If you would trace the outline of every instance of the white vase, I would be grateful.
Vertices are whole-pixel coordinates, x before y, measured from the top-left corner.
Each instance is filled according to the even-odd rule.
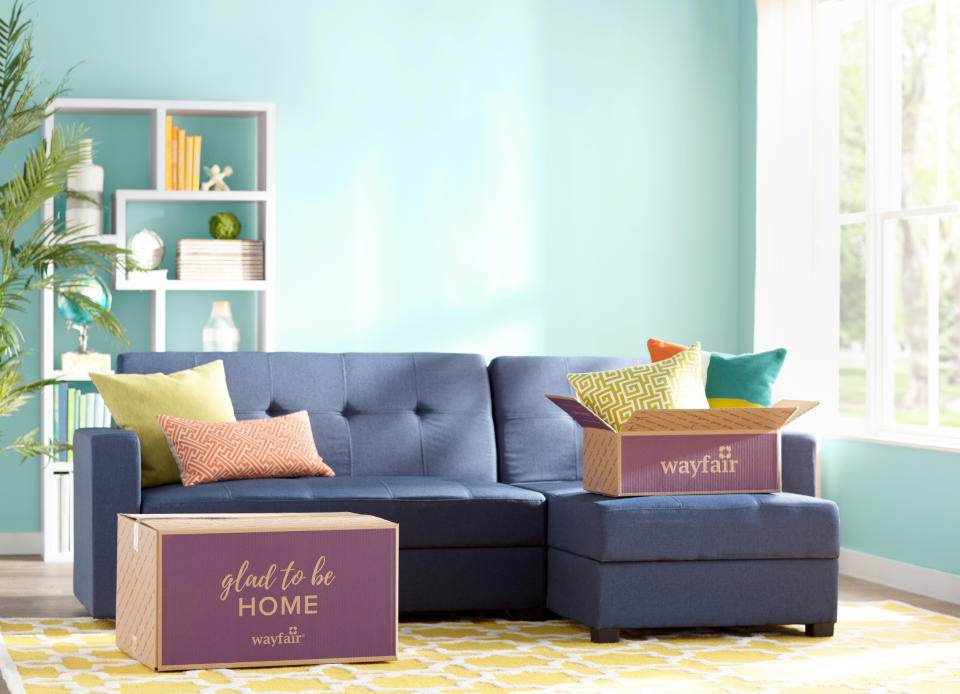
[[[84,139],[79,141],[83,158],[82,163],[74,167],[67,176],[67,190],[81,193],[93,201],[68,198],[66,202],[66,226],[68,230],[84,228],[77,236],[97,236],[103,233],[103,211],[104,169],[92,163],[92,151],[93,139]]]
[[[210,316],[203,328],[202,335],[202,349],[206,352],[231,352],[239,350],[240,342],[240,332],[233,319],[229,302],[214,302]]]

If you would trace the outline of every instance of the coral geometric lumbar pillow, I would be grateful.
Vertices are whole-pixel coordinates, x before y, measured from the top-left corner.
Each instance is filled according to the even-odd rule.
[[[302,411],[291,414],[272,418],[223,423],[198,421],[158,415],[157,420],[169,443],[170,449],[179,468],[184,486],[226,480],[277,477],[334,476],[334,472],[317,453],[307,412]]]
[[[659,362],[601,372],[570,374],[566,375],[581,403],[590,409],[617,432],[637,409],[705,409],[709,407],[705,394],[701,371],[699,342],[691,347]]]

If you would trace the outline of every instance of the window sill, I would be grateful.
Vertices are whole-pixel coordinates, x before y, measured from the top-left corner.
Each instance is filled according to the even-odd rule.
[[[839,427],[823,433],[824,438],[829,438],[885,445],[890,445],[955,453],[960,453],[960,438],[940,437],[933,435],[922,435],[899,432],[870,433],[855,429]]]

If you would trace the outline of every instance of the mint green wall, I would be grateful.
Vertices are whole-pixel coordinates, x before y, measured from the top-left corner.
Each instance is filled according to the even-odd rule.
[[[738,292],[740,309],[739,316],[739,352],[744,353],[753,352],[756,237],[756,130],[757,84],[757,17],[755,0],[741,0],[740,7],[740,181],[740,220]]]
[[[652,334],[674,341],[702,340],[716,350],[735,351],[742,345],[743,278],[741,173],[752,108],[741,84],[752,68],[740,45],[749,29],[745,0],[515,0],[508,2],[342,0],[324,2],[240,0],[143,2],[92,0],[82,3],[32,3],[39,65],[50,81],[81,60],[70,82],[72,96],[262,100],[278,103],[279,221],[279,347],[296,350],[464,350],[485,353],[642,355]],[[0,532],[39,529],[39,486],[36,465],[1,459]],[[172,309],[170,347],[194,349],[213,295],[193,294]],[[136,350],[147,344],[146,297],[127,293],[114,298]],[[20,430],[37,425],[36,404],[5,424]],[[98,143],[106,164],[120,156],[108,127]],[[37,340],[39,319],[34,311],[26,320],[27,341]],[[27,376],[38,374],[31,356]]]
[[[957,491],[960,487],[960,454],[898,446],[882,445],[843,440],[828,440],[823,443],[821,459],[822,496],[836,501],[840,509],[842,546],[886,558],[960,575],[960,545],[957,538],[960,525],[960,506],[957,502]]]

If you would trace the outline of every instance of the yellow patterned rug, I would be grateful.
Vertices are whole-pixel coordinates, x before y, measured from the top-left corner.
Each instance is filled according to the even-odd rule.
[[[903,692],[960,693],[960,619],[918,609],[898,602],[841,605],[835,638],[809,639],[797,628],[628,632],[618,644],[592,644],[585,628],[567,621],[528,622],[501,620],[473,620],[401,623],[399,661],[385,663],[154,673],[116,649],[112,622],[83,619],[0,619],[0,670],[12,694],[54,694],[62,692],[138,692],[164,694],[192,692],[246,693],[251,692],[509,692],[514,691],[639,692]]]

